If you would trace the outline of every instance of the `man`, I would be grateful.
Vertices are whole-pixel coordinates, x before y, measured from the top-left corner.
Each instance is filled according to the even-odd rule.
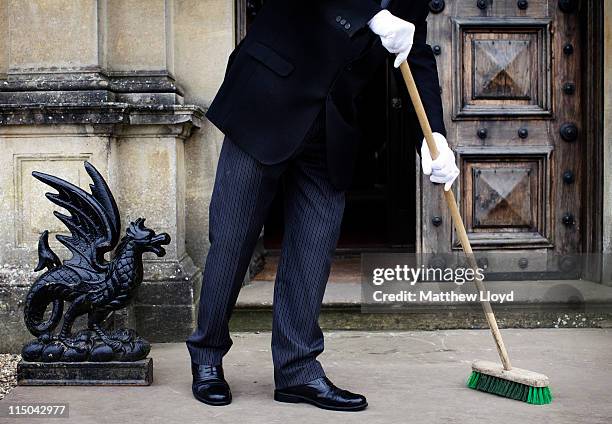
[[[231,401],[231,391],[223,375],[222,359],[231,346],[228,323],[256,242],[277,189],[282,186],[284,193],[285,231],[274,289],[272,348],[275,385],[274,399],[281,402],[306,402],[325,409],[353,411],[367,407],[366,397],[337,388],[329,381],[316,357],[323,351],[323,336],[317,321],[340,228],[344,205],[344,191],[350,183],[359,134],[355,120],[355,100],[365,84],[390,53],[396,54],[395,67],[408,57],[442,155],[432,163],[426,144],[422,143],[423,168],[434,182],[445,183],[447,190],[458,175],[453,154],[446,142],[435,60],[426,40],[427,0],[395,0],[387,10],[376,0],[313,0],[309,1],[267,0],[245,38],[231,55],[223,84],[206,115],[225,135],[210,206],[210,248],[204,271],[197,328],[187,342],[192,361],[193,393],[196,399],[211,405],[228,405]]]

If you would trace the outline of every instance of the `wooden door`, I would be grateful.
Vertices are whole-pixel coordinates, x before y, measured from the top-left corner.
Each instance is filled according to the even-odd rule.
[[[428,42],[436,54],[449,141],[456,151],[461,175],[454,188],[473,248],[493,252],[510,250],[523,257],[522,266],[528,263],[531,254],[541,252],[565,255],[579,252],[581,239],[581,213],[584,141],[581,111],[580,26],[578,1],[521,0],[435,0],[430,3]],[[424,179],[421,186],[422,252],[448,252],[460,248],[439,189]]]

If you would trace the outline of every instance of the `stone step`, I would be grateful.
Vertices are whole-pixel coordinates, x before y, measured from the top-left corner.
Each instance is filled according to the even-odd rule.
[[[583,280],[540,280],[536,281],[489,281],[487,287],[493,293],[503,293],[514,292],[514,300],[508,303],[492,305],[501,328],[567,328],[590,327],[607,328],[612,326],[612,287]],[[361,284],[350,279],[349,281],[330,281],[326,289],[320,317],[320,325],[325,330],[430,330],[472,328],[485,328],[486,324],[479,302],[444,304],[416,300],[400,310],[388,307],[384,313],[373,313],[362,308],[361,293]],[[232,331],[266,331],[272,328],[272,317],[273,281],[256,281],[242,288],[231,322]],[[440,292],[440,285],[436,283],[419,283],[420,291]]]

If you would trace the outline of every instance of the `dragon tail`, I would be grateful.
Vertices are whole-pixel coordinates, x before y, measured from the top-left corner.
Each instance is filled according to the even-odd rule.
[[[27,295],[25,303],[24,314],[25,322],[26,326],[31,333],[37,337],[43,334],[52,332],[54,328],[58,325],[62,317],[64,303],[62,299],[50,299],[49,292],[57,289],[56,284],[50,283],[43,279],[36,282],[30,289]],[[51,302],[52,310],[49,318],[45,321],[44,317],[47,307]]]
[[[35,269],[35,272],[41,271],[45,268],[51,269],[61,265],[61,262],[59,258],[52,250],[49,245],[48,240],[48,235],[49,233],[46,229],[41,235],[39,239],[38,246],[38,252],[39,260],[38,264]]]

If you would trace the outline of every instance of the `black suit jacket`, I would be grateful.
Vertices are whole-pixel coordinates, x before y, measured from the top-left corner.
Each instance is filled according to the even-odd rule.
[[[343,189],[349,186],[353,170],[354,156],[361,137],[355,117],[356,113],[355,99],[368,80],[388,55],[376,35],[369,30],[366,23],[381,10],[380,3],[374,0],[267,0],[245,38],[231,55],[223,83],[206,115],[224,134],[263,164],[274,164],[288,159],[299,146],[318,113],[325,107],[327,142],[327,154],[330,177],[336,187]],[[428,8],[426,0],[395,0],[390,7],[391,11],[416,25],[415,42],[409,60],[434,131],[444,132],[436,64],[430,47],[425,44]]]

